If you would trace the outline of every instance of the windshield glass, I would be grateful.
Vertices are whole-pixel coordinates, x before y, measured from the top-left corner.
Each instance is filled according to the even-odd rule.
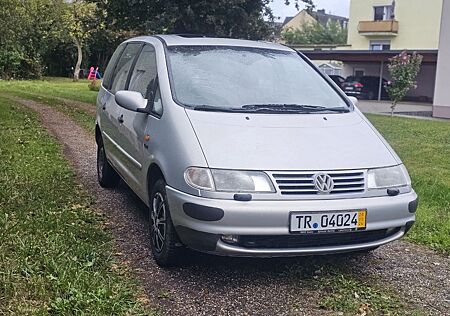
[[[183,105],[198,108],[202,107],[208,109],[236,109],[268,106],[272,109],[278,107],[285,109],[297,109],[301,106],[306,106],[310,109],[315,106],[322,109],[344,109],[348,112],[348,106],[341,96],[311,67],[299,56],[294,52],[241,47],[189,46],[173,46],[168,48],[169,69],[171,76],[172,93],[175,100]]]

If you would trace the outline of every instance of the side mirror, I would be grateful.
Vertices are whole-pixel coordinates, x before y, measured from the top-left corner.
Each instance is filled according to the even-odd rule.
[[[358,99],[356,97],[350,96],[348,97],[349,99],[356,108],[358,105]]]
[[[122,90],[115,93],[115,100],[118,105],[126,109],[136,112],[145,112],[145,109],[147,105],[147,100],[143,98],[142,94],[139,92]]]

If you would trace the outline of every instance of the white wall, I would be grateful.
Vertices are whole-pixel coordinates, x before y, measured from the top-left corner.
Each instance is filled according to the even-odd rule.
[[[434,96],[434,101],[433,116],[440,117],[450,118],[450,61],[450,0],[445,0],[443,4],[441,23],[440,41],[439,48],[437,68],[435,95]]]

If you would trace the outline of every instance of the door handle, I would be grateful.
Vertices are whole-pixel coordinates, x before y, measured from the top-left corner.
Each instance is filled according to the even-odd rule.
[[[121,124],[124,122],[123,115],[120,115],[118,118],[118,122]]]

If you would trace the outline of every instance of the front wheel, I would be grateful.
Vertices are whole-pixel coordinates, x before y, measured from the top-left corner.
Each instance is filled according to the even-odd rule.
[[[160,179],[155,184],[150,196],[150,221],[149,225],[151,249],[153,257],[157,264],[164,267],[176,265],[178,263],[182,246],[176,233],[171,217],[165,189],[166,184],[164,180]]]

